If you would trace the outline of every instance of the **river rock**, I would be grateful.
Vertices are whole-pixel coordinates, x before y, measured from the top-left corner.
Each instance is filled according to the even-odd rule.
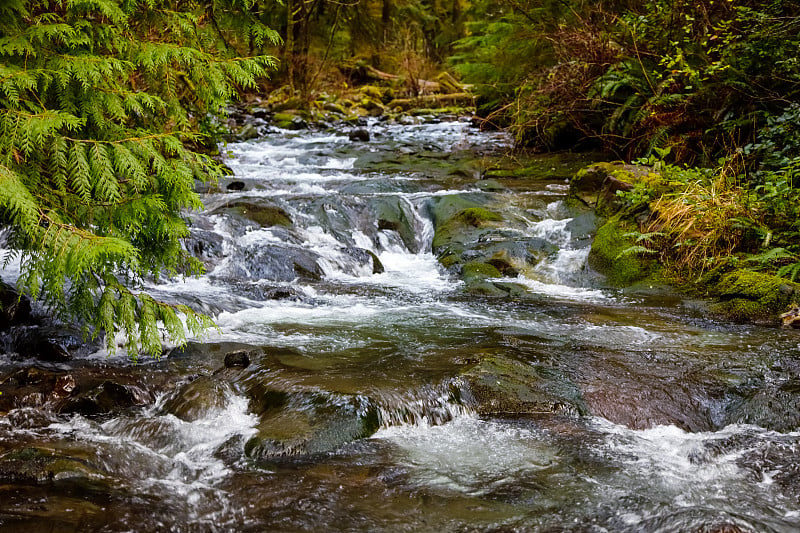
[[[524,363],[500,356],[482,359],[477,365],[462,375],[478,404],[478,412],[482,415],[505,416],[563,414],[571,416],[584,415],[588,412],[577,386],[556,370],[551,368]]]
[[[354,129],[349,132],[348,137],[351,141],[363,142],[367,142],[370,140],[370,136],[369,131],[363,128],[357,128],[359,129]]]
[[[208,417],[212,412],[221,410],[226,406],[228,396],[231,392],[229,384],[209,376],[201,376],[181,387],[171,394],[170,398],[163,404],[162,412],[172,414],[184,421],[191,422]]]
[[[237,250],[228,275],[235,279],[266,280],[278,282],[288,282],[298,279],[315,281],[321,279],[324,273],[319,263],[320,256],[312,250],[298,247],[288,248],[278,245],[260,245],[260,246]]]
[[[251,361],[249,352],[244,350],[237,350],[226,354],[224,360],[224,364],[225,368],[236,368],[238,367],[245,368],[249,366]]]
[[[343,397],[325,393],[299,392],[290,394],[285,406],[266,410],[261,416],[256,435],[250,438],[245,445],[245,454],[250,458],[263,460],[281,457],[329,452],[355,440],[372,435],[379,427],[378,409],[367,400],[361,397]]]
[[[186,249],[196,258],[203,262],[207,267],[212,266],[218,262],[224,255],[224,238],[218,233],[214,231],[195,227],[191,227],[189,236],[185,242]]]
[[[48,362],[63,362],[71,360],[74,356],[85,355],[99,349],[97,343],[89,339],[84,339],[83,335],[70,329],[53,326],[29,326],[15,330],[12,342],[13,348],[20,358],[26,359],[30,358]]]
[[[82,477],[91,477],[100,478],[104,477],[102,472],[83,459],[65,455],[56,450],[39,447],[24,447],[13,449],[0,455],[0,482],[19,484],[33,484],[50,482],[67,478]]]
[[[748,381],[728,393],[735,398],[726,408],[725,423],[730,424],[752,424],[771,430],[779,432],[789,432],[800,428],[800,377],[782,378],[775,376],[770,376],[762,381]]]
[[[292,226],[292,221],[286,211],[280,207],[263,203],[258,201],[244,200],[236,200],[212,211],[211,214],[230,214],[243,217],[256,223],[263,227],[280,226]]]
[[[108,380],[85,392],[81,392],[63,403],[58,412],[63,413],[78,413],[88,417],[113,413],[117,413],[121,410],[136,406],[150,405],[155,399],[145,388],[132,384],[123,384]]]
[[[387,197],[382,197],[373,204],[375,212],[376,224],[379,231],[394,231],[399,235],[408,251],[418,252],[417,233],[417,229],[415,226],[415,218],[408,204],[397,198]]]
[[[259,133],[256,127],[252,123],[247,123],[242,126],[235,134],[235,140],[240,141],[245,141],[254,139],[259,137]]]
[[[384,267],[375,253],[365,249],[356,247],[349,247],[344,249],[345,254],[351,258],[357,261],[359,265],[367,265],[373,274],[379,274],[384,272]]]
[[[22,296],[13,288],[0,280],[0,331],[9,327],[26,323],[31,320],[31,305],[30,301],[26,296]]]

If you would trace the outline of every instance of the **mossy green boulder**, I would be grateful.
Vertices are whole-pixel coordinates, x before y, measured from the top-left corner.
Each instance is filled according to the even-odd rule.
[[[595,209],[600,216],[611,216],[623,205],[617,194],[618,191],[631,191],[637,183],[646,183],[649,188],[657,187],[661,177],[651,167],[626,164],[619,162],[600,162],[588,166],[578,171],[570,181],[569,198],[573,201],[577,201]]]
[[[491,226],[491,223],[501,221],[502,217],[498,214],[482,207],[469,207],[460,211],[442,223],[436,226],[432,245],[434,251],[438,251],[452,242],[456,242],[463,243],[467,241],[476,240],[473,235],[475,229]]]
[[[292,221],[288,214],[280,207],[269,205],[264,205],[254,201],[242,200],[231,202],[223,207],[217,209],[213,213],[224,213],[236,215],[243,217],[256,223],[263,227],[280,226],[292,226]]]
[[[711,307],[712,311],[722,314],[731,320],[740,321],[777,321],[777,315],[784,311],[791,304],[800,302],[800,284],[772,275],[744,270],[736,270],[721,277],[719,281],[712,289],[719,299]]]
[[[557,413],[574,416],[587,414],[588,410],[576,384],[556,370],[544,366],[528,364],[502,356],[495,356],[483,360],[462,375],[462,379],[467,383],[478,405],[476,410],[482,415],[537,415]]]
[[[614,216],[598,229],[592,244],[588,260],[590,266],[607,277],[608,281],[615,286],[627,286],[652,276],[655,272],[657,265],[653,259],[629,252],[635,245],[633,238],[625,235],[637,229],[632,223],[627,221],[620,216]]]

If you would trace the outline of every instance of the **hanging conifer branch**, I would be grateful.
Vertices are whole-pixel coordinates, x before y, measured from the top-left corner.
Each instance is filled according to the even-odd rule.
[[[109,351],[117,347],[117,333],[132,356],[140,352],[159,355],[164,338],[178,343],[212,325],[210,319],[187,308],[156,301],[142,290],[144,280],[182,273],[198,273],[202,266],[182,249],[179,241],[189,235],[182,212],[202,207],[194,188],[195,179],[214,180],[221,170],[211,158],[183,146],[200,138],[199,119],[219,114],[241,89],[252,89],[274,64],[272,57],[241,57],[241,53],[221,45],[220,37],[274,41],[278,36],[252,17],[249,0],[211,0],[182,2],[179,7],[167,0],[96,0],[77,2],[45,2],[18,0],[0,5],[0,225],[11,228],[10,247],[22,262],[18,288],[50,305],[61,316],[82,321],[88,334],[104,334]],[[208,13],[226,13],[210,23]]]

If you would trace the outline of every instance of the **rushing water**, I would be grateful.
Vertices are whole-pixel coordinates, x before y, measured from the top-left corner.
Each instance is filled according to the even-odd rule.
[[[196,280],[178,280],[150,287],[162,299],[185,302],[215,314],[219,330],[182,352],[131,367],[124,355],[100,353],[51,371],[126,372],[151,399],[136,407],[102,415],[54,413],[44,405],[21,401],[0,420],[0,449],[6,484],[0,487],[0,526],[7,531],[793,531],[800,529],[800,339],[790,330],[726,325],[704,318],[702,307],[654,289],[628,293],[612,289],[585,265],[593,229],[591,217],[565,207],[566,182],[560,178],[509,180],[487,192],[481,185],[481,158],[507,141],[501,134],[480,134],[458,120],[415,125],[370,125],[372,141],[356,145],[340,134],[273,132],[258,140],[224,146],[235,174],[230,190],[205,195],[206,211],[193,217],[193,249],[208,265],[208,274]],[[441,266],[432,252],[431,201],[452,194],[468,195],[503,210],[505,226],[499,231],[515,242],[540,243],[540,252],[519,275],[492,280],[498,285],[518,288],[507,297],[487,297],[464,292],[464,282]],[[573,408],[507,410],[502,403],[525,398],[541,389],[568,399]],[[246,217],[264,205],[290,219],[291,224],[261,226]],[[242,348],[250,351],[249,367],[222,369],[224,354]],[[508,396],[495,405],[477,396],[475,382],[491,388],[495,383]],[[22,474],[19,465],[32,453],[49,477]],[[380,222],[388,211],[403,227]]]

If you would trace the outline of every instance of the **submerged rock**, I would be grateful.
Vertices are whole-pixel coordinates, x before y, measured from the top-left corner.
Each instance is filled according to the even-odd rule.
[[[201,376],[175,391],[163,405],[162,412],[171,414],[185,421],[190,422],[206,418],[214,412],[224,409],[231,391],[229,384],[209,376]]]
[[[321,453],[330,451],[352,441],[372,435],[379,427],[378,409],[363,397],[344,397],[324,393],[304,392],[293,392],[279,398],[285,401],[281,406],[265,409],[261,415],[261,420],[257,427],[257,433],[245,443],[245,454],[252,459],[268,459],[277,457]]]
[[[63,454],[58,451],[41,447],[24,447],[13,449],[0,455],[0,482],[18,484],[36,484],[77,477],[90,478],[103,478],[104,474],[97,468],[93,466],[84,458],[71,457]]]
[[[571,416],[586,415],[588,412],[577,386],[556,370],[546,367],[527,364],[500,356],[483,359],[474,367],[462,375],[478,404],[478,412],[483,415],[505,416],[565,414]]]

